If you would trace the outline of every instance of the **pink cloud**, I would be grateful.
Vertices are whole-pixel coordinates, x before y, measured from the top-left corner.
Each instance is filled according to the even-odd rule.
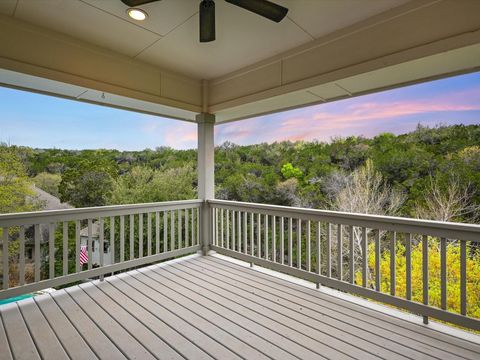
[[[389,122],[398,124],[397,129],[405,128],[405,124],[399,123],[400,119],[414,115],[431,114],[436,117],[435,114],[451,112],[461,113],[471,111],[480,111],[480,87],[460,91],[438,94],[428,99],[410,100],[396,100],[384,93],[370,95],[292,111],[224,125],[218,133],[220,142],[226,140],[240,143],[269,142],[288,140],[310,140],[315,138],[326,139],[333,136],[350,132],[364,130],[363,134],[373,135],[380,125],[384,126]]]

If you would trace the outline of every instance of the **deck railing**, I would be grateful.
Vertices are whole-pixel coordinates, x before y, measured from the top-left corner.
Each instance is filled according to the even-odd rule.
[[[202,203],[201,199],[182,201],[73,209],[0,215],[1,258],[0,299],[11,297],[51,287],[58,286],[131,268],[186,254],[193,253],[200,249],[199,240],[199,217]],[[81,234],[86,234],[84,254],[82,254]],[[33,259],[26,259],[26,246],[30,249]],[[98,242],[95,246],[98,253],[94,254],[94,242]]]
[[[394,217],[347,213],[217,200],[210,200],[209,204],[211,209],[213,242],[211,248],[219,253],[266,267],[333,288],[395,306],[423,316],[425,324],[430,317],[480,331],[480,320],[467,314],[467,247],[470,252],[477,251],[480,245],[480,225],[440,222]],[[451,244],[459,247],[459,288],[460,313],[450,311],[447,300],[458,294],[448,294],[447,248]],[[429,250],[438,247],[440,262],[440,273],[436,283],[440,285],[440,304],[436,307],[429,298],[429,287],[434,283],[429,277]],[[421,301],[412,301],[412,248],[420,249],[421,244]],[[383,279],[381,267],[382,255],[384,261],[389,260],[388,279]],[[475,279],[468,284],[469,291],[480,292],[480,281]],[[397,273],[399,265],[405,269],[401,279]],[[396,289],[398,280],[402,285],[402,293]],[[382,279],[386,281],[382,292]]]

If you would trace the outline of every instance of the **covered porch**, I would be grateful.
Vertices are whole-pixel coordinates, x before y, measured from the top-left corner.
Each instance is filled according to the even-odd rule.
[[[244,17],[218,0],[220,14],[225,17],[218,30],[237,39],[235,44],[220,39],[211,48],[199,46],[194,30],[197,26],[197,2],[174,3],[166,0],[144,6],[151,16],[171,26],[162,30],[154,23],[139,25],[126,18],[122,2],[70,1],[44,3],[8,0],[0,3],[0,83],[4,86],[196,123],[198,128],[198,200],[72,209],[0,215],[2,284],[0,298],[29,294],[42,289],[72,285],[52,293],[0,307],[0,358],[279,358],[479,359],[480,339],[476,334],[441,324],[437,320],[480,332],[480,320],[468,314],[468,291],[480,291],[477,284],[467,283],[467,249],[480,243],[480,226],[476,225],[215,200],[214,147],[215,125],[478,70],[480,66],[480,2],[474,1],[403,0],[333,6],[333,11],[320,2],[281,1],[292,10],[287,21],[276,28]],[[440,253],[440,306],[434,306],[430,298],[428,241],[437,241]],[[380,263],[382,238],[388,238],[392,265],[401,257],[406,269],[399,279],[394,266],[390,270],[391,291],[382,293]],[[460,293],[448,294],[447,242],[458,242],[460,250]],[[413,240],[424,244],[421,267],[422,301],[412,300],[412,263],[411,245]],[[99,264],[92,264],[93,227],[99,226],[98,249],[109,246],[108,262],[100,251]],[[34,243],[33,279],[25,275],[25,242]],[[18,245],[18,272],[12,274],[8,248],[14,240]],[[80,230],[86,226],[88,263],[81,264]],[[458,296],[461,306],[460,313],[449,310],[448,296]],[[405,282],[406,293],[396,293],[395,282]],[[354,244],[359,240],[361,258],[354,260]],[[52,10],[72,21],[66,22],[51,17]],[[43,243],[40,228],[49,228],[49,238]],[[396,254],[396,241],[405,245],[405,253]],[[374,265],[368,263],[370,251],[375,253]],[[8,285],[13,275],[16,286]],[[73,260],[75,271],[68,270]]]

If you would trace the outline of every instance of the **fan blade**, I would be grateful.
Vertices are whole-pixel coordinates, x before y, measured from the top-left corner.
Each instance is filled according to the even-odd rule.
[[[240,7],[271,20],[278,23],[287,15],[288,9],[284,7],[271,2],[266,0],[225,0],[227,2]]]
[[[202,0],[199,7],[200,21],[200,42],[210,42],[215,40],[215,4],[213,0]]]
[[[130,7],[135,7],[143,5],[149,3],[157,1],[161,1],[159,0],[121,0],[124,4]]]

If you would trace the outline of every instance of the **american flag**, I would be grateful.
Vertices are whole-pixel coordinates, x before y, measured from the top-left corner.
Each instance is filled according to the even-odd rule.
[[[83,244],[80,248],[80,264],[82,265],[88,263],[88,262],[87,246]]]

